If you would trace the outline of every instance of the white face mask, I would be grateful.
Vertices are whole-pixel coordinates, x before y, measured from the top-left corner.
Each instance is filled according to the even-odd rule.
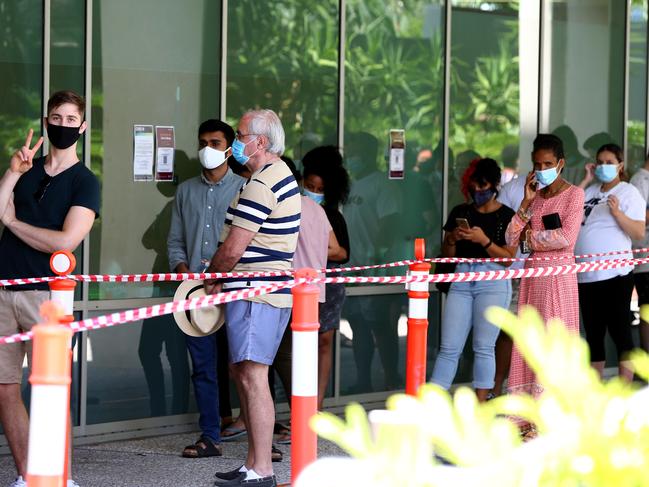
[[[230,155],[226,156],[226,152],[230,150],[222,151],[206,146],[198,152],[199,159],[201,164],[205,169],[210,170],[214,169],[222,165]]]

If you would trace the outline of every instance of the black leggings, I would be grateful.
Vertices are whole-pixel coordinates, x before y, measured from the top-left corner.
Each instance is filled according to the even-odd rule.
[[[626,354],[633,349],[630,318],[630,303],[634,284],[632,272],[623,276],[619,276],[606,280],[589,283],[578,284],[580,308],[592,362],[600,362],[605,361],[605,337],[607,329],[616,347],[619,360],[624,360]]]

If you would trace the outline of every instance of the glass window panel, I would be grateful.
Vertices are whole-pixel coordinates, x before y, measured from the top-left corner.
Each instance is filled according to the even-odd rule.
[[[42,65],[43,49],[42,42],[43,0],[25,0],[20,2],[13,0],[0,0],[0,10],[2,17],[0,28],[0,90],[1,95],[0,100],[0,172],[4,173],[12,154],[23,144],[29,128],[33,128],[36,133],[40,133],[40,122],[42,91]]]
[[[341,337],[340,362],[340,392],[341,396],[405,388],[405,375],[408,303],[407,294],[394,295],[348,296],[344,305],[340,329]],[[427,356],[427,378],[431,374],[439,344],[439,324],[440,304],[439,293],[431,293],[429,301],[428,351]],[[466,380],[465,374],[458,373],[456,380]]]
[[[380,0],[348,0],[346,16],[345,130],[344,135],[345,160],[352,179],[351,195],[344,211],[350,235],[351,249],[351,262],[355,265],[382,263],[412,257],[414,237],[426,237],[429,256],[439,252],[442,199],[443,161],[441,144],[443,121],[444,71],[444,7],[442,1],[418,0],[386,3]],[[406,142],[404,179],[388,180],[388,139],[390,129],[404,129]]]
[[[631,175],[645,163],[646,114],[647,106],[646,100],[647,70],[647,26],[648,0],[643,0],[633,1],[631,6],[630,23],[629,81],[629,102],[627,126],[627,170]]]
[[[452,60],[449,150],[449,209],[465,201],[461,191],[461,179],[471,160],[477,157],[487,157],[495,159],[503,169],[502,182],[508,181],[518,170],[518,151],[520,134],[519,119],[519,65],[518,61],[519,33],[518,1],[502,2],[481,2],[462,0],[453,0],[451,38]]]
[[[190,385],[189,361],[185,343],[185,337],[176,325],[171,314],[116,327],[88,332],[87,347],[87,423],[93,424],[192,412],[196,411]],[[90,314],[96,316],[104,312]]]
[[[338,104],[338,73],[339,13],[337,0],[283,0],[279,9],[276,3],[251,0],[230,1],[228,12],[227,118],[234,125],[244,112],[253,108],[270,108],[278,113],[286,133],[286,155],[299,161],[304,153],[313,147],[324,144],[336,144]]]
[[[543,69],[549,81],[549,92],[541,110],[543,125],[562,139],[566,153],[566,168],[563,177],[572,182],[579,182],[584,174],[583,163],[593,158],[598,148],[609,141],[622,145],[624,120],[624,83],[625,3],[614,0],[551,0],[548,4],[550,18],[547,23],[543,49],[548,55],[544,60]]]
[[[0,25],[0,91],[0,164],[0,174],[4,174],[8,166],[11,155],[23,144],[29,128],[33,128],[37,135],[41,130],[42,68],[43,49],[42,44],[42,20],[43,0],[27,0],[18,2],[14,0],[0,0],[0,14],[2,18]],[[26,372],[23,382],[25,392],[29,390]],[[0,222],[0,233],[5,229]],[[4,433],[0,426],[0,434]]]
[[[168,272],[166,241],[176,183],[198,174],[200,165],[197,159],[197,128],[204,119],[218,117],[220,94],[220,3],[207,0],[193,0],[181,2],[170,0],[145,0],[134,2],[123,0],[95,0],[93,5],[92,144],[92,169],[102,182],[102,208],[107,210],[95,224],[90,238],[90,273],[125,273]],[[176,182],[133,182],[133,124],[175,125],[175,151]],[[151,285],[130,286],[102,284],[91,286],[90,299],[108,299],[170,295],[175,286]]]
[[[84,79],[85,71],[84,67],[85,47],[85,0],[52,0],[50,16],[51,27],[50,36],[50,89],[52,93],[61,90],[73,90],[83,95],[84,91]]]

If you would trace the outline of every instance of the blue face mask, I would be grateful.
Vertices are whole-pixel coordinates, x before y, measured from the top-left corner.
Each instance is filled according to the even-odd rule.
[[[603,183],[608,183],[614,180],[618,176],[619,172],[619,164],[600,164],[596,166],[595,172],[595,176]]]
[[[303,191],[304,195],[311,199],[315,202],[320,205],[324,202],[324,194],[312,192],[306,189],[303,189]]]
[[[472,193],[472,197],[474,202],[477,207],[480,207],[487,203],[492,199],[496,192],[490,188],[485,190],[477,190]]]
[[[536,179],[543,187],[551,185],[557,178],[559,174],[556,167],[555,167],[539,171],[535,171]]]
[[[232,155],[239,164],[244,165],[248,163],[250,156],[245,155],[244,151],[247,144],[242,142],[238,139],[235,139],[231,147]],[[256,138],[251,141],[247,143],[249,143],[255,140]]]

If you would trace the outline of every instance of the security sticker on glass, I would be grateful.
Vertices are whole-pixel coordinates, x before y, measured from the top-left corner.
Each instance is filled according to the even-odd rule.
[[[389,144],[389,179],[404,179],[405,139],[405,131],[401,129],[391,129],[389,135],[390,139]]]

